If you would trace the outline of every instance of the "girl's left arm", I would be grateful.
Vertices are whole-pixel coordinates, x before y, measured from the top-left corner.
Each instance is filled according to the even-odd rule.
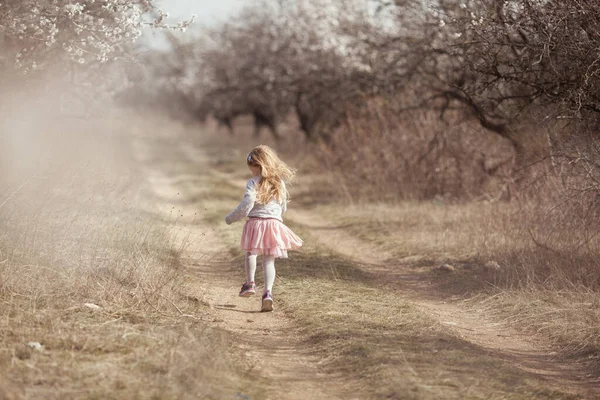
[[[225,217],[225,222],[229,225],[233,223],[246,217],[250,212],[254,206],[255,201],[256,197],[255,182],[251,179],[246,186],[246,191],[244,197],[238,206],[231,212]]]

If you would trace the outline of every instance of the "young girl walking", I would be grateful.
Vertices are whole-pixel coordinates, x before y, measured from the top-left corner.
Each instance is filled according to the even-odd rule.
[[[300,247],[303,243],[301,239],[283,224],[282,215],[287,209],[288,194],[286,188],[285,182],[290,182],[296,172],[281,161],[273,150],[264,144],[254,148],[248,155],[246,161],[253,177],[247,183],[244,197],[236,209],[227,215],[225,219],[227,225],[249,216],[244,226],[241,239],[241,248],[246,251],[245,260],[246,281],[242,286],[239,296],[246,297],[256,294],[255,283],[257,256],[262,254],[264,281],[264,288],[261,311],[273,311],[273,298],[272,291],[275,278],[275,258],[287,258],[287,251]]]

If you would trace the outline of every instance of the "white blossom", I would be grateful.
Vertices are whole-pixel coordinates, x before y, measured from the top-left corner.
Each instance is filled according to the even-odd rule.
[[[157,18],[147,18],[155,9],[153,0],[88,0],[84,1],[62,0],[21,0],[8,5],[0,2],[0,28],[4,36],[11,39],[11,49],[2,48],[2,52],[12,51],[16,68],[38,69],[47,64],[45,60],[51,57],[61,59],[61,52],[76,63],[84,63],[94,60],[106,62],[120,56],[140,37],[145,26],[170,29],[187,29],[193,20],[181,21],[174,25],[167,25],[164,21],[169,14],[159,9]],[[30,48],[31,52],[26,58],[22,56],[25,48]]]
[[[82,13],[84,9],[84,6],[79,3],[74,3],[76,4],[67,4],[65,5],[65,9],[67,12],[71,17]]]

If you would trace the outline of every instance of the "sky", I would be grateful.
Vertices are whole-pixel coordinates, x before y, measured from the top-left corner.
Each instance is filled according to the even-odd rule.
[[[196,20],[201,24],[210,23],[216,20],[222,21],[233,13],[240,9],[245,4],[251,3],[251,1],[245,0],[160,0],[155,2],[166,11],[170,13],[172,17],[181,18],[185,18],[193,14],[197,15]]]
[[[182,19],[189,19],[192,15],[196,15],[194,24],[190,29],[225,21],[229,17],[236,14],[245,5],[251,4],[252,0],[156,0],[155,4],[166,12],[168,12],[170,16],[167,22],[174,23]],[[154,47],[161,48],[166,46],[166,42],[160,33],[149,30],[144,33],[142,42]]]
[[[174,23],[182,19],[188,19],[195,15],[195,22],[190,28],[189,32],[183,35],[189,35],[196,29],[203,26],[215,24],[222,22],[235,15],[245,6],[260,3],[255,0],[155,0],[155,4],[166,12],[168,12],[170,16],[166,23]],[[156,31],[149,29],[144,32],[144,36],[140,42],[141,45],[159,49],[165,49],[170,48],[168,44],[160,30]],[[380,3],[370,0],[352,0],[359,4],[365,5],[375,11],[375,6]],[[379,15],[379,23],[385,25],[385,15]],[[322,0],[326,3],[330,1],[334,4],[338,3],[333,0]],[[172,30],[177,36],[182,34]]]

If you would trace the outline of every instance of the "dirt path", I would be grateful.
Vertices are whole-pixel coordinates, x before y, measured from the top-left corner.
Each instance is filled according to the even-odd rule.
[[[205,154],[184,144],[165,152],[161,146],[152,146],[142,141],[137,143],[138,160],[164,159],[169,168],[152,168],[154,162],[146,163],[145,173],[157,198],[167,202],[160,201],[160,209],[167,218],[176,218],[180,227],[175,233],[178,240],[187,242],[182,262],[195,279],[195,287],[190,295],[198,297],[201,302],[209,306],[208,315],[203,317],[215,326],[229,332],[246,359],[240,360],[249,373],[256,377],[262,391],[257,398],[263,399],[323,399],[352,398],[342,377],[323,372],[320,367],[320,359],[306,348],[295,324],[285,311],[277,308],[273,313],[260,313],[260,296],[261,288],[257,288],[257,295],[249,298],[240,298],[237,294],[244,279],[243,266],[233,261],[229,250],[234,243],[225,242],[220,231],[226,224],[211,224],[199,217],[200,210],[208,209],[214,200],[206,194],[217,182],[212,182],[210,174],[183,174],[180,169],[190,165],[206,167]],[[239,393],[239,399],[252,398],[244,393]]]
[[[270,399],[343,399],[361,398],[360,382],[351,382],[348,377],[322,367],[323,358],[308,349],[299,325],[283,306],[272,313],[260,313],[260,297],[240,298],[237,293],[244,278],[242,266],[230,256],[231,243],[224,239],[226,226],[215,220],[208,220],[198,216],[198,210],[209,209],[220,201],[214,194],[214,188],[224,185],[233,185],[243,190],[245,182],[211,168],[203,151],[186,143],[182,143],[165,152],[163,146],[153,146],[140,142],[137,150],[139,159],[145,162],[148,179],[166,217],[173,217],[174,210],[181,228],[177,234],[188,243],[183,262],[195,279],[194,295],[210,307],[208,318],[214,325],[229,332],[245,356],[240,362],[256,377],[264,391],[259,398]],[[336,224],[309,210],[293,208],[287,213],[287,220],[309,231],[312,240],[350,259],[372,277],[377,284],[417,307],[423,314],[432,318],[455,336],[486,350],[486,352],[561,393],[570,393],[580,398],[594,398],[598,394],[596,386],[585,379],[585,373],[579,366],[561,361],[548,344],[534,340],[504,324],[494,321],[462,300],[444,298],[432,289],[430,269],[407,267],[408,259],[396,264],[387,262],[389,255],[379,253],[369,244],[350,235]],[[197,166],[203,173],[186,171],[191,164]],[[162,159],[162,166],[148,160]],[[239,398],[251,398],[242,393]]]
[[[400,296],[408,300],[426,315],[433,318],[455,335],[466,341],[486,349],[493,355],[513,364],[514,368],[536,375],[552,389],[591,399],[600,396],[598,389],[600,382],[590,381],[584,368],[579,364],[561,359],[549,343],[518,331],[503,323],[489,318],[483,311],[473,307],[463,299],[444,298],[442,294],[436,292],[431,282],[431,267],[423,268],[407,267],[406,261],[401,264],[389,263],[390,255],[382,253],[371,245],[347,233],[333,221],[325,219],[323,215],[316,215],[312,211],[296,208],[291,209],[286,215],[286,219],[309,230],[311,237],[322,245],[337,253],[350,258],[367,273],[371,274],[384,286],[399,293]],[[245,186],[245,182],[222,173],[215,172],[223,179],[241,189]]]
[[[374,250],[372,246],[336,228],[335,222],[329,221],[306,210],[294,209],[288,213],[287,218],[310,230],[312,236],[325,246],[356,261],[366,271],[373,274],[387,287],[399,292],[427,315],[434,318],[460,338],[484,348],[501,358],[513,364],[515,368],[535,374],[548,383],[554,389],[591,399],[600,396],[598,389],[599,382],[590,382],[586,377],[586,372],[581,365],[567,362],[558,358],[557,354],[549,344],[517,331],[506,324],[493,320],[464,300],[443,298],[430,282],[431,268],[409,268],[405,265],[389,263],[389,256]]]

